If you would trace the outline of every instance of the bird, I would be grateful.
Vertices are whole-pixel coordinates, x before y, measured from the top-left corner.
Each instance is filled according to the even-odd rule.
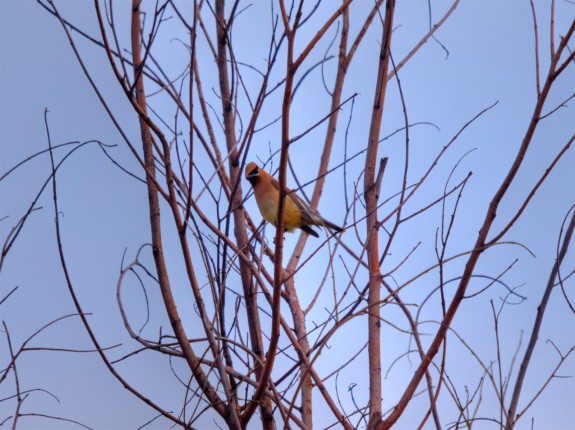
[[[318,212],[314,210],[301,198],[291,190],[286,189],[286,196],[283,217],[285,231],[292,232],[297,228],[315,237],[319,237],[318,233],[310,227],[312,226],[323,226],[338,233],[346,231],[322,217]],[[252,186],[257,204],[260,212],[264,219],[273,225],[277,227],[277,215],[279,200],[279,192],[280,186],[278,181],[261,168],[254,162],[250,162],[246,165],[245,172],[245,176]]]

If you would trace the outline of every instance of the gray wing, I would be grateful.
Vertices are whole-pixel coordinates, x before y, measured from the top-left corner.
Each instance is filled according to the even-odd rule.
[[[306,224],[322,224],[323,220],[316,211],[312,210],[309,205],[292,190],[286,187],[286,193],[288,196],[300,210],[302,218]],[[279,183],[273,176],[271,182],[273,187],[279,191],[280,188]]]

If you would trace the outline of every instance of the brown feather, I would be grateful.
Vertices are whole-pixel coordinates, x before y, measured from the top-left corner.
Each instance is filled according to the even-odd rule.
[[[283,218],[286,230],[291,231],[298,228],[315,237],[319,237],[318,233],[310,227],[315,225],[326,227],[336,232],[344,232],[345,230],[322,217],[318,212],[314,210],[300,197],[290,189],[286,187],[286,194],[287,198]],[[277,223],[277,206],[279,202],[279,193],[280,187],[279,182],[265,171],[260,168],[255,163],[251,162],[246,165],[245,171],[245,175],[253,188],[257,204],[261,214],[266,220],[274,225]]]

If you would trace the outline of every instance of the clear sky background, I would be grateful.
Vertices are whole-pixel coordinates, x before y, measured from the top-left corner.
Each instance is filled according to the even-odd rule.
[[[443,186],[452,165],[471,148],[452,183],[473,172],[462,202],[451,252],[455,254],[472,248],[487,204],[504,176],[526,130],[535,101],[534,36],[529,0],[488,1],[464,0],[436,36],[449,53],[433,40],[399,73],[411,122],[426,121],[436,126],[413,127],[410,136],[412,148],[410,181],[414,182],[444,144],[477,113],[498,100],[498,104],[466,132],[429,187],[429,194],[414,202],[408,213],[435,197],[433,190]],[[48,148],[44,112],[47,108],[52,145],[93,139],[117,146],[110,151],[125,168],[142,176],[136,163],[83,75],[59,23],[34,1],[0,0],[0,176],[25,158]],[[146,189],[137,180],[131,179],[110,162],[97,145],[90,144],[73,154],[58,174],[62,235],[70,274],[97,336],[105,347],[123,343],[111,356],[119,357],[135,348],[126,334],[115,302],[116,283],[124,251],[128,261],[134,258],[140,246],[149,241]],[[509,366],[523,332],[522,349],[525,345],[539,301],[554,261],[560,225],[575,200],[575,155],[572,147],[537,194],[525,214],[504,239],[529,247],[534,256],[514,245],[503,246],[482,256],[477,273],[499,274],[517,258],[505,282],[528,300],[505,308],[501,318],[505,366]],[[128,392],[107,372],[97,354],[29,351],[18,360],[22,389],[36,389],[25,402],[26,411],[75,419],[95,429],[138,428],[156,414]],[[0,299],[17,285],[18,289],[0,308],[0,320],[6,323],[14,345],[18,345],[47,322],[75,312],[64,281],[57,254],[51,192],[44,192],[0,271]],[[557,152],[575,131],[573,100],[538,128],[532,148],[498,215],[493,231],[503,227]],[[575,345],[575,317],[555,290],[529,373],[524,400],[536,392],[557,361],[557,353],[546,340],[551,338],[563,353]],[[49,158],[42,154],[0,181],[0,239],[4,240],[50,174]],[[520,430],[530,428],[533,415],[536,429],[569,430],[575,422],[575,357],[570,357],[558,373],[569,378],[555,379],[519,425]],[[123,375],[170,411],[181,407],[181,392],[164,356],[148,353],[116,365]],[[350,72],[352,84],[343,97],[359,92],[347,145],[351,153],[364,147],[372,92],[380,27],[367,35],[369,49],[361,50]],[[498,309],[507,290],[496,285],[470,306],[464,307],[454,321],[459,332],[472,339],[487,364],[495,359],[490,299]],[[102,50],[77,37],[78,46],[103,93],[132,140],[138,141],[139,129],[136,118],[114,78]],[[435,211],[423,223],[410,226],[388,261],[391,268],[420,240],[420,254],[394,276],[400,284],[433,263],[433,243],[441,212]],[[427,30],[427,1],[399,0],[392,49],[397,62]],[[325,92],[318,78],[301,89],[292,109],[292,135],[298,134],[326,114]],[[34,347],[93,348],[77,316],[56,323],[31,342]],[[261,36],[251,22],[270,19],[268,7],[252,7],[243,14],[245,32],[234,33],[239,55],[247,63],[261,61],[266,53],[253,48]],[[379,155],[390,157],[381,198],[387,198],[399,190],[404,136],[400,134],[382,143]],[[313,179],[320,147],[312,144],[326,130],[317,130],[290,150],[292,159],[299,167],[303,182]],[[329,178],[319,209],[326,218],[343,223],[342,171]],[[90,34],[98,34],[92,2],[58,1],[64,16]],[[454,345],[451,377],[461,386],[474,384],[478,373],[477,364],[463,348]],[[382,129],[382,137],[402,127],[403,119],[396,86],[391,86]],[[549,1],[534,0],[539,18],[542,73],[548,68]],[[404,360],[384,383],[384,397],[391,402],[415,369]],[[279,130],[273,127],[257,136],[249,158],[267,159],[270,151],[278,148]],[[187,60],[183,46],[165,35],[162,59],[169,70],[180,70]],[[575,92],[574,66],[556,82],[545,113]],[[77,425],[29,416],[20,421],[18,429],[73,429]],[[557,0],[556,29],[562,35],[575,16],[575,4]],[[151,292],[150,301],[155,303],[149,327],[168,326],[157,292]],[[345,353],[346,342],[363,323],[357,323],[335,340],[331,354]],[[341,386],[357,383],[356,400],[367,398],[367,381],[349,374]],[[421,297],[436,285],[436,280],[426,278],[405,294]],[[332,166],[343,161],[344,138],[342,129],[336,140]],[[6,366],[7,344],[3,330],[0,334],[0,367]],[[135,288],[126,293],[136,309],[143,303],[142,293]],[[356,182],[364,159],[349,162],[350,176]],[[0,421],[13,413],[13,402],[0,402]],[[0,399],[15,393],[11,380],[0,385]],[[126,0],[120,17],[121,31],[127,30],[129,5]],[[566,260],[565,274],[575,269],[575,254],[572,249]],[[246,203],[247,211],[259,222],[260,217],[253,199]],[[434,23],[444,11],[448,3],[442,0],[433,12]],[[158,420],[149,428],[170,429],[170,422]],[[134,324],[144,323],[145,314],[133,311]],[[399,353],[391,353],[383,359],[387,369]],[[301,301],[308,303],[314,291],[301,291]],[[474,428],[496,428],[492,422],[478,422]],[[286,235],[286,247],[293,246],[298,236]],[[319,364],[329,369],[330,359],[325,352]],[[410,429],[413,424],[406,416],[400,428]],[[490,400],[486,398],[484,416],[490,416]],[[383,331],[393,346],[395,333]],[[573,280],[566,284],[573,300]],[[310,313],[308,324],[322,315]],[[314,58],[321,61],[324,51],[319,50]],[[324,424],[318,412],[318,429]],[[266,229],[270,242],[274,230]],[[366,365],[358,360],[357,370]],[[349,193],[354,183],[346,183]]]

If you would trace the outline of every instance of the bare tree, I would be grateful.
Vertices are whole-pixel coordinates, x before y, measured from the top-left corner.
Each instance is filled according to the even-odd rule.
[[[497,102],[482,106],[439,145],[431,157],[418,157],[411,148],[414,128],[437,126],[412,120],[401,73],[431,39],[441,46],[436,33],[452,17],[460,1],[453,0],[438,20],[431,20],[435,2],[429,1],[429,26],[409,51],[398,59],[394,29],[405,23],[398,20],[395,0],[323,2],[227,3],[223,0],[184,2],[131,2],[93,1],[99,35],[90,34],[68,20],[56,0],[38,2],[58,21],[85,75],[140,169],[130,173],[105,145],[97,143],[118,166],[146,185],[150,230],[132,261],[123,260],[115,297],[133,350],[125,355],[104,347],[78,296],[66,256],[59,207],[58,168],[66,157],[56,157],[64,149],[47,138],[52,174],[46,183],[51,185],[59,258],[70,296],[94,347],[109,372],[130,392],[162,417],[183,428],[195,428],[206,417],[227,428],[354,428],[387,429],[399,426],[406,413],[417,417],[419,428],[472,428],[479,419],[510,430],[558,375],[575,348],[553,345],[559,357],[536,394],[524,394],[523,387],[552,292],[572,309],[572,268],[567,257],[575,220],[572,206],[562,226],[549,226],[559,233],[557,254],[549,259],[550,275],[525,348],[520,343],[510,361],[505,351],[518,339],[501,341],[501,319],[513,299],[523,299],[507,278],[515,260],[509,260],[504,269],[480,263],[503,245],[525,254],[525,245],[507,237],[568,152],[575,138],[575,129],[565,141],[549,145],[554,157],[537,166],[541,173],[530,185],[517,185],[517,178],[543,120],[549,123],[574,96],[564,95],[558,104],[549,96],[565,73],[573,70],[575,17],[567,28],[555,29],[555,1],[551,1],[549,46],[543,49],[535,6],[532,2],[536,100],[521,141],[510,143],[516,151],[494,193],[471,221],[462,225],[464,193],[471,185],[472,171],[462,173],[464,160],[471,151],[457,149],[462,139],[484,127],[485,118],[498,108]],[[324,196],[338,199],[338,223],[345,224],[346,234],[328,234],[313,242],[302,232],[294,246],[286,246],[282,215],[289,186],[302,196],[311,185],[309,205],[316,210]],[[167,409],[160,399],[148,396],[122,374],[119,365],[147,352],[162,354],[185,366],[185,372],[174,372],[184,399]],[[246,206],[252,196],[242,171],[252,158],[279,179],[278,225],[266,226]],[[95,78],[78,43],[95,43],[105,54],[111,70],[139,122],[139,138],[134,138]],[[171,329],[138,327],[129,316],[143,309],[125,298],[127,285],[136,282],[144,292],[158,290]],[[497,355],[493,358],[459,332],[454,320],[470,302],[486,302],[490,308],[476,324],[493,335]],[[5,325],[10,354],[0,376],[0,385],[11,372],[15,376],[16,410],[0,420],[18,422],[23,391],[19,388],[16,364],[28,341],[15,351]],[[356,65],[358,51],[377,59],[368,97],[362,96],[349,70]],[[457,382],[452,349],[468,350],[468,359],[480,374],[472,387]],[[409,362],[413,367],[389,395],[383,382],[396,366]],[[317,161],[307,160],[316,170],[304,173],[298,162],[304,142],[315,141]],[[175,277],[165,255],[176,247],[183,279]],[[257,26],[258,45],[248,48],[237,35]],[[305,108],[309,100],[300,93],[323,91],[321,109]],[[171,64],[163,54],[167,39],[178,46],[179,60]],[[363,385],[349,384],[346,399],[342,399],[340,377],[351,374]],[[512,189],[521,199],[512,213],[501,209]],[[496,289],[506,298],[497,304],[485,293]],[[9,232],[0,267],[17,234]],[[179,300],[183,281],[193,304]],[[468,248],[454,250],[454,236],[462,237]],[[160,303],[146,301],[145,313],[156,312]],[[386,327],[403,346],[390,347]],[[381,146],[393,138],[395,147],[388,155]],[[364,121],[354,114],[361,104],[368,113]],[[349,143],[350,126],[364,129]],[[413,242],[410,231],[423,228],[419,241]],[[334,192],[336,179],[344,182],[344,192]],[[16,228],[20,229],[34,208],[35,201]],[[546,72],[539,63],[544,54],[549,56]],[[495,399],[495,407],[484,405],[485,398]],[[250,49],[264,61],[250,60]],[[349,345],[335,352],[334,344]],[[299,113],[307,110],[303,126]],[[383,130],[397,129],[386,137]]]

